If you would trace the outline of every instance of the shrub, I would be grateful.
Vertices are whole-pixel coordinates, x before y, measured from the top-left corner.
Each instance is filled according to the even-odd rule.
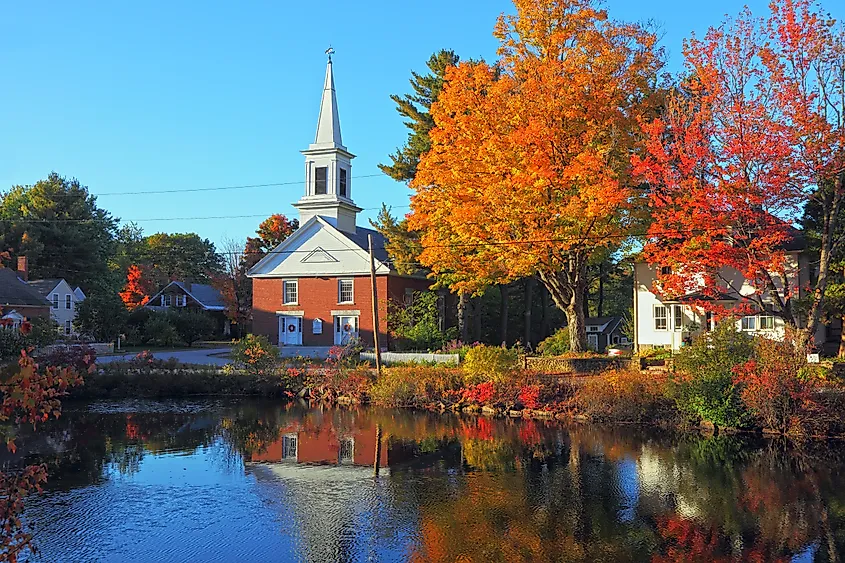
[[[143,332],[145,342],[158,346],[173,346],[179,339],[178,333],[166,314],[155,314],[150,316],[144,325]]]
[[[279,349],[268,341],[267,336],[248,334],[242,339],[234,341],[230,356],[234,365],[239,368],[245,369],[248,373],[255,375],[264,375],[273,370],[279,364]]]
[[[214,320],[205,312],[193,309],[186,308],[170,315],[170,320],[179,336],[189,347],[195,342],[208,337],[214,332],[215,326]]]
[[[460,371],[456,369],[421,366],[409,366],[407,367],[392,367],[384,369],[381,376],[377,378],[371,390],[371,398],[373,403],[385,406],[402,406],[423,407],[439,403],[450,404],[457,400],[462,382],[462,377]]]
[[[517,372],[519,368],[519,357],[515,350],[500,347],[482,346],[477,346],[468,350],[462,367],[464,372],[466,384],[474,384],[489,381],[501,381]]]
[[[570,348],[569,331],[567,327],[559,329],[553,334],[540,342],[537,349],[540,354],[546,356],[558,356],[569,352]]]
[[[812,397],[818,386],[818,381],[815,373],[807,370],[806,355],[803,351],[796,350],[788,337],[785,341],[777,341],[765,338],[757,338],[754,348],[754,357],[745,363],[735,368],[735,379],[741,389],[741,398],[748,409],[765,427],[783,434],[792,432],[803,433],[813,413],[817,409]]]
[[[96,362],[97,355],[95,350],[89,346],[85,345],[77,345],[73,346],[57,346],[52,348],[49,352],[39,355],[37,359],[41,365],[60,367],[67,367],[74,368],[78,373],[83,374],[93,369]]]
[[[683,348],[675,359],[675,366],[678,371],[670,380],[669,391],[679,410],[690,418],[708,420],[719,426],[742,427],[749,423],[749,416],[740,397],[739,388],[735,385],[733,370],[735,366],[743,364],[749,360],[753,352],[753,340],[747,335],[737,330],[735,323],[728,319],[718,324],[716,329],[701,336],[690,346]]]
[[[597,376],[590,377],[584,385],[575,391],[574,402],[579,412],[596,420],[628,422],[645,422],[657,419],[661,411],[665,410],[668,402],[664,394],[664,381],[650,374],[646,375],[638,370],[609,370]]]

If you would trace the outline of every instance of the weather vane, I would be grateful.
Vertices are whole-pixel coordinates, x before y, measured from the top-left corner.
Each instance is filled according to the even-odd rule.
[[[325,52],[328,56],[329,62],[330,60],[331,62],[332,56],[335,52],[335,50],[330,46]]]

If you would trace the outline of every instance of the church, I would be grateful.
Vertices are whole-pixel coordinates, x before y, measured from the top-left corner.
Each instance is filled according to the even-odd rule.
[[[387,327],[388,301],[405,301],[415,291],[426,291],[430,285],[429,280],[401,276],[391,267],[382,235],[374,230],[356,225],[358,213],[362,211],[353,201],[352,161],[355,157],[343,144],[330,54],[327,66],[315,140],[302,153],[305,157],[305,193],[294,206],[299,212],[300,228],[255,265],[248,274],[253,284],[253,333],[264,335],[280,346],[322,346],[343,345],[356,337],[367,347],[373,347],[372,292],[370,272],[369,237],[373,245],[378,298],[379,338],[380,347],[385,348],[388,342]]]

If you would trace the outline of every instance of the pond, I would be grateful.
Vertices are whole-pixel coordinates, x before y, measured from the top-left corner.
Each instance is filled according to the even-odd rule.
[[[48,463],[51,478],[42,494],[27,499],[26,520],[32,523],[38,552],[26,560],[51,562],[250,561],[835,561],[845,549],[845,448],[836,443],[812,443],[800,448],[781,442],[743,436],[700,437],[633,427],[606,427],[374,409],[321,409],[262,402],[189,401],[185,402],[109,402],[66,405],[63,417],[37,434],[19,439],[19,456]]]

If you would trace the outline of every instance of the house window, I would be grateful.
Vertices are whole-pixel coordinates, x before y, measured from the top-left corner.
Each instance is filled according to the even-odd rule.
[[[288,280],[283,282],[283,304],[298,304],[298,280]]]
[[[354,303],[353,288],[353,280],[349,279],[340,279],[339,282],[339,288],[338,303]]]
[[[757,316],[746,316],[741,319],[741,329],[744,331],[753,331],[757,330]]]
[[[54,309],[58,309],[59,307],[59,294],[55,293],[51,295],[52,301],[52,308]]]
[[[182,294],[175,296],[175,306],[178,307],[185,307],[186,305],[186,295]]]
[[[674,330],[678,331],[682,330],[683,326],[683,310],[681,305],[673,305],[674,325]]]
[[[341,167],[339,170],[339,188],[338,192],[341,197],[347,197],[347,171]]]
[[[315,194],[320,195],[327,193],[327,175],[328,167],[317,167],[315,170]]]
[[[613,335],[612,338],[612,343],[615,344],[619,344],[620,342],[620,337],[617,335]]]
[[[297,442],[298,442],[296,434],[290,434],[283,437],[282,450],[282,459],[287,459],[296,460],[297,456]]]
[[[759,330],[774,330],[774,320],[775,320],[773,316],[759,316]]]
[[[655,330],[668,330],[668,308],[665,306],[654,306],[654,316]]]
[[[599,327],[597,326],[587,326],[586,329],[587,332],[599,332]]]
[[[338,459],[339,463],[344,464],[351,464],[354,460],[354,438],[342,438],[340,441],[340,445]]]
[[[170,307],[172,303],[172,296],[169,294],[163,294],[161,297],[161,306],[164,307]]]
[[[660,271],[662,276],[663,275],[671,275],[672,273],[672,267],[670,266],[662,266]]]
[[[68,321],[65,321],[65,325],[64,329],[65,335],[70,335],[71,333],[72,328],[72,324],[70,320],[66,320]]]
[[[72,309],[72,297],[70,294],[66,294],[65,304],[65,308],[69,310]]]

